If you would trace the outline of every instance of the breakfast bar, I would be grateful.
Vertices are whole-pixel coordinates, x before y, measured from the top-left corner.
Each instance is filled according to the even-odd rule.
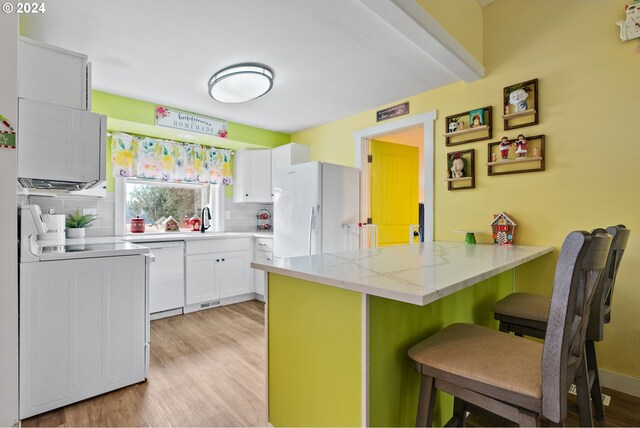
[[[420,378],[407,356],[407,350],[417,342],[454,322],[466,322],[496,327],[490,308],[492,304],[515,290],[516,267],[553,251],[551,247],[474,245],[437,241],[422,244],[371,249],[279,259],[271,263],[252,263],[252,267],[269,272],[267,300],[267,393],[269,422],[275,426],[414,426]],[[445,422],[451,414],[451,399],[443,396],[436,404],[436,424]]]

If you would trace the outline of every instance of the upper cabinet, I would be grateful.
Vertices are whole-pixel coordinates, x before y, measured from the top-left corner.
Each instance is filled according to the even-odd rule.
[[[88,56],[26,38],[21,37],[19,42],[18,57],[18,97],[84,110],[91,110],[91,100],[90,65],[87,60]]]
[[[250,202],[269,203],[273,202],[273,191],[272,187],[276,171],[280,168],[310,161],[310,150],[308,146],[295,143],[290,143],[270,150],[266,149],[250,150],[237,150],[235,157],[233,202]]]
[[[296,164],[308,162],[310,161],[310,148],[306,145],[295,143],[292,143],[284,145],[272,149],[271,166],[271,172],[272,176],[271,180],[272,186],[275,182],[275,174],[279,168],[286,167]]]
[[[233,191],[233,202],[253,202],[268,203],[272,202],[271,175],[271,150],[267,149],[261,150],[240,150],[236,151],[235,159]]]

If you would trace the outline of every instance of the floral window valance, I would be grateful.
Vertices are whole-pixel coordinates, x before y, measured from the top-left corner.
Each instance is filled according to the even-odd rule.
[[[111,157],[114,177],[133,177],[165,181],[182,182],[195,182],[228,185],[232,184],[231,158],[232,151],[194,144],[183,143],[137,136],[121,133],[114,133],[111,138]]]

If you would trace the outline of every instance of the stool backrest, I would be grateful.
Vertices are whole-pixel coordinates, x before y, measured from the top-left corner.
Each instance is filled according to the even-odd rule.
[[[599,341],[603,340],[603,336],[604,324],[610,322],[611,310],[611,302],[617,274],[620,263],[628,242],[631,231],[623,225],[609,226],[606,230],[612,237],[612,241],[605,270],[602,276],[592,304],[587,335],[590,340],[595,341]],[[604,228],[599,231],[605,231]]]
[[[599,232],[592,234],[582,231],[574,231],[567,236],[562,246],[555,273],[551,303],[542,357],[542,415],[555,422],[565,421],[567,411],[567,395],[570,383],[575,378],[576,370],[582,362],[590,305],[597,287],[600,275],[604,269],[612,239],[610,235]]]

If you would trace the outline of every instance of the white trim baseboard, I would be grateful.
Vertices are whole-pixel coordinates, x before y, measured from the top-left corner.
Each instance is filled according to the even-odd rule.
[[[640,397],[640,379],[621,374],[607,370],[599,369],[599,377],[601,386],[620,392],[638,397]]]

